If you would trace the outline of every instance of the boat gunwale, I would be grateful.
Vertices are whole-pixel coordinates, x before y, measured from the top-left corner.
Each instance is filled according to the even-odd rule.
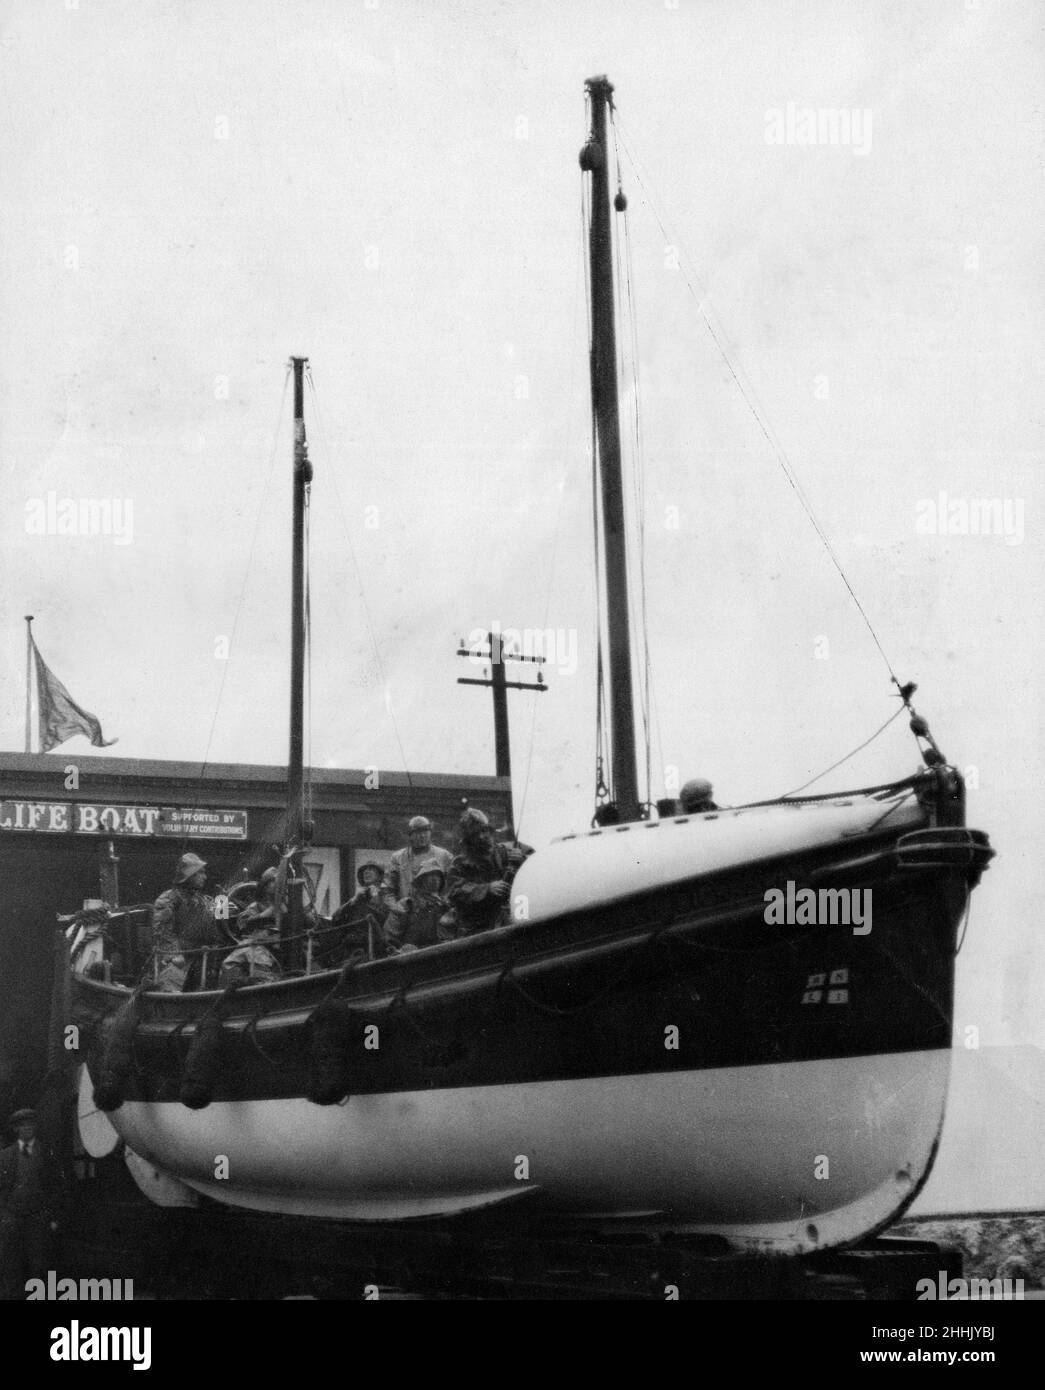
[[[550,943],[538,938],[579,931],[607,907],[626,912],[628,903],[684,892],[698,883],[708,887],[741,873],[763,873],[775,862],[796,863],[791,851],[664,885],[653,894],[648,891],[534,922],[520,922],[391,958],[361,962],[347,972],[363,990],[342,991],[338,985],[345,968],[240,987],[232,1001],[226,1026],[255,1019],[255,1026],[266,1029],[288,1026],[305,1019],[328,998],[367,1010],[387,1008],[397,996],[410,994],[412,1003],[439,993],[486,992],[492,980],[511,970],[526,975],[564,969],[571,958],[610,957],[639,948],[655,936],[683,937],[724,927],[750,917],[764,906],[763,894],[738,899],[726,907],[716,902],[695,915],[692,907],[657,920],[614,927]],[[895,842],[909,827],[882,829],[862,837],[836,841],[804,851],[803,860],[826,858],[827,863],[809,865],[809,878],[851,868],[858,878],[879,878],[883,869],[912,889],[924,877],[949,877],[954,870],[925,864],[899,868],[895,862]],[[141,996],[155,1016],[138,1025],[143,1033],[165,1034],[188,1026],[223,998],[222,990],[186,992],[143,991]],[[105,997],[114,1009],[132,997],[133,987],[92,980],[74,972],[73,983],[83,1004]],[[463,958],[467,968],[449,973],[444,966],[456,958]],[[523,942],[533,948],[520,955],[515,948]],[[830,851],[844,851],[844,857],[831,862]],[[800,934],[824,928],[815,926],[797,928]],[[469,970],[467,957],[478,957]]]
[[[550,843],[556,844],[622,833],[637,828],[654,829],[663,824],[684,824],[736,817],[746,812],[782,807],[806,809],[852,806],[860,797],[881,804],[893,799],[898,804],[906,799],[911,791],[921,789],[932,790],[934,769],[924,769],[904,779],[854,790],[815,794],[808,796],[787,795],[735,806],[724,806],[712,811],[684,813],[659,819],[640,820],[570,832],[554,837]]]

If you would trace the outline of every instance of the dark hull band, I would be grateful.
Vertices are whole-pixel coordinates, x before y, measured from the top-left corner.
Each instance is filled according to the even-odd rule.
[[[970,874],[923,851],[903,859],[895,835],[884,832],[683,882],[637,897],[523,927],[504,929],[391,961],[373,962],[347,972],[289,980],[240,992],[220,1032],[220,1057],[208,1098],[219,1101],[271,1099],[317,1094],[374,1094],[616,1075],[635,1075],[950,1048],[955,937],[968,896]],[[177,1101],[198,1017],[217,995],[152,995],[136,1033],[125,1098],[146,1101]],[[764,922],[764,891],[782,886],[784,874],[799,884],[871,888],[874,897],[870,932],[859,934],[852,925],[778,926]],[[130,992],[74,976],[75,997],[82,1017],[113,1013]],[[96,1043],[88,1065],[96,1076],[101,1052]],[[317,1078],[317,1039],[323,1061]]]

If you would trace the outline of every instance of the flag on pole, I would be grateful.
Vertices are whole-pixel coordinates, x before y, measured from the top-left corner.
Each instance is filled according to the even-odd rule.
[[[34,639],[29,636],[35,661],[40,745],[40,752],[46,752],[78,734],[86,736],[95,747],[109,746],[119,740],[104,740],[99,719],[78,705],[47,665],[40,654]]]

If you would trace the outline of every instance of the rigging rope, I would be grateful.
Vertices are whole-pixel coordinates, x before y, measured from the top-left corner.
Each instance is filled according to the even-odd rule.
[[[255,520],[247,559],[236,607],[229,643],[229,656],[223,663],[217,698],[205,748],[204,758],[200,766],[199,777],[202,781],[209,763],[209,756],[220,711],[246,591],[253,563],[262,517],[271,486],[275,462],[280,441],[279,437],[291,371],[289,363],[285,374],[277,420],[264,488],[261,495]],[[181,849],[184,853],[191,837],[187,831],[181,838]]]
[[[824,530],[817,519],[782,445],[775,438],[761,409],[753,386],[741,380],[742,369],[727,349],[725,332],[713,324],[706,305],[707,295],[698,295],[681,256],[680,265],[684,282],[696,301],[705,324],[735,384],[771,449],[779,465],[859,612],[886,666],[893,683],[899,688],[900,683],[871,621],[855,592]],[[620,139],[636,177],[666,242],[685,252],[680,239],[670,236],[640,170],[639,161],[630,146],[625,133],[621,131]]]
[[[577,313],[585,261],[582,237],[579,249],[579,263],[575,279],[569,357],[569,389],[567,397],[567,422],[564,464],[560,485],[560,505],[555,508],[555,525],[541,631],[547,633],[567,483],[572,465],[573,433],[574,421],[573,409],[576,380]],[[535,743],[536,722],[539,705],[535,698],[531,703],[531,714],[526,767],[519,810],[514,828],[517,841],[520,836],[530,782]],[[583,203],[581,217],[583,227]]]
[[[639,687],[644,746],[644,764],[647,808],[652,805],[651,748],[651,672],[646,572],[646,473],[641,421],[641,397],[640,360],[632,269],[632,256],[627,201],[623,194],[621,164],[614,105],[611,101],[609,108],[617,181],[617,197],[614,204],[623,228],[623,237],[614,239],[618,285],[618,302],[627,319],[627,339],[622,333],[621,350],[621,379],[624,379],[625,340],[629,343],[631,356],[629,378],[631,387],[629,417],[634,444],[632,467],[638,558],[638,591],[632,601],[637,605],[635,627],[641,643],[642,679]]]
[[[902,704],[871,736],[832,765],[802,785],[783,794],[781,799],[797,795],[848,761],[872,742],[898,717],[903,713],[906,706]]]
[[[972,891],[967,894],[966,905],[963,922],[959,938],[956,944],[955,953],[955,958],[960,954],[966,935],[969,923],[971,912]]]
[[[376,666],[386,696],[385,704],[392,726],[408,785],[412,787],[413,783],[398,724],[391,704],[390,691],[367,600],[366,591],[337,481],[337,476],[333,464],[333,458],[310,366],[306,366],[305,372],[327,460],[329,477],[348,546],[349,553],[356,576],[359,593]]]
[[[305,670],[306,692],[305,714],[307,733],[307,751],[305,773],[305,783],[303,841],[310,839],[310,827],[313,821],[312,724],[312,634],[311,611],[311,484],[307,483],[304,490],[304,602]]]
[[[595,748],[595,801],[597,807],[608,799],[612,778],[611,752],[606,731],[608,724],[606,704],[602,601],[601,552],[598,473],[599,462],[597,424],[592,411],[590,442],[594,587],[595,601],[596,691]],[[595,346],[592,319],[592,291],[590,267],[584,252],[585,312],[588,337],[590,387],[594,396],[595,362],[594,358]],[[591,216],[590,198],[586,181],[582,180],[582,248]]]

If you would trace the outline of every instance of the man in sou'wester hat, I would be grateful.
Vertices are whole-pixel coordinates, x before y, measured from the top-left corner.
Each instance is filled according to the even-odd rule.
[[[456,915],[459,934],[468,935],[511,923],[509,898],[512,881],[527,852],[521,848],[497,842],[488,818],[479,808],[468,807],[459,820],[461,851],[453,860],[447,878],[446,895]]]
[[[422,863],[432,858],[437,860],[444,873],[448,871],[453,856],[450,851],[432,844],[432,824],[424,815],[415,815],[408,823],[409,844],[392,854],[381,888],[383,901],[387,909],[394,910],[409,897],[414,879]]]
[[[165,992],[177,992],[198,986],[202,972],[200,948],[220,946],[222,941],[214,915],[214,901],[203,892],[206,879],[206,862],[190,851],[179,858],[173,885],[155,900],[152,917],[153,947],[156,958],[156,978],[154,987]]]
[[[452,939],[456,935],[453,919],[447,916],[449,904],[443,893],[446,877],[443,865],[432,855],[419,865],[413,879],[411,895],[389,913],[384,928],[387,944],[394,951],[409,951],[419,949]]]

